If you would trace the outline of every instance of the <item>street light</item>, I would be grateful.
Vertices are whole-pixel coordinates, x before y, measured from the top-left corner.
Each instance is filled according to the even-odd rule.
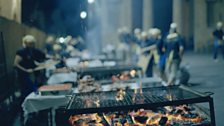
[[[88,3],[91,4],[95,2],[95,0],[88,0]]]
[[[86,11],[82,11],[80,14],[80,16],[83,20],[84,19],[87,17],[87,12]]]
[[[65,39],[62,37],[60,37],[59,40],[60,43],[64,43]]]

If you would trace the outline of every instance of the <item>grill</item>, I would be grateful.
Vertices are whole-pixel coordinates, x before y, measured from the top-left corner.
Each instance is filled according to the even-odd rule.
[[[113,61],[117,63],[123,62],[122,61],[122,60],[114,58],[96,58],[102,62]],[[92,58],[88,59],[81,59],[80,57],[80,62],[83,62],[88,61],[86,62],[91,61],[97,60],[94,58],[90,59]]]
[[[90,75],[91,76],[97,80],[107,79],[112,77],[112,75],[115,75],[120,74],[125,71],[127,71],[136,70],[138,75],[138,76],[135,77],[141,76],[142,69],[140,67],[131,65],[118,65],[116,66],[100,67],[94,67],[90,68],[92,67],[82,68],[78,68],[75,70],[79,76],[78,78],[81,78],[86,75]]]
[[[207,103],[209,104],[210,112],[210,122],[212,126],[215,126],[215,119],[214,110],[213,99],[210,95],[197,92],[190,89],[184,86],[174,86],[170,87],[161,87],[145,88],[136,90],[116,91],[103,92],[89,93],[84,93],[74,94],[72,97],[65,110],[66,115],[76,115],[80,114],[110,112],[134,110],[141,109],[141,108],[148,109],[153,109],[161,107],[170,106],[175,106],[187,104],[203,103]]]

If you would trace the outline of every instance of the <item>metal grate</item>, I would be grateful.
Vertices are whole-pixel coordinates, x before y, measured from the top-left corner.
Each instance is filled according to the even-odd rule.
[[[72,109],[77,110],[81,109],[106,108],[125,107],[124,108],[127,106],[138,105],[150,105],[164,103],[162,104],[168,103],[166,104],[173,103],[178,103],[178,102],[182,103],[183,100],[187,100],[202,99],[208,96],[206,96],[201,95],[185,90],[182,88],[175,86],[172,87],[168,87],[168,88],[164,87],[146,88],[141,91],[139,90],[126,90],[122,100],[117,100],[116,97],[118,93],[118,91],[100,92],[90,93],[86,93],[74,94],[67,108],[68,109]]]
[[[145,88],[141,90],[135,91],[137,90],[126,90],[123,98],[118,100],[117,97],[119,91],[100,92],[90,93],[84,93],[74,94],[71,99],[65,111],[67,115],[72,115],[90,113],[98,113],[107,112],[124,111],[133,110],[142,108],[147,109],[152,109],[160,107],[177,105],[190,104],[206,102],[209,103],[210,110],[211,124],[215,126],[215,121],[213,101],[212,97],[209,96],[192,90],[183,86],[173,86],[171,87],[161,87]]]

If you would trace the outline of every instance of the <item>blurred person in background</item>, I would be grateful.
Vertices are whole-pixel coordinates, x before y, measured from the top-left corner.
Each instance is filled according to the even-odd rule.
[[[83,49],[81,48],[79,48],[79,42],[76,38],[72,38],[70,45],[74,48],[71,48],[72,47],[67,47],[68,51],[69,49],[70,48],[71,52],[70,53],[70,54],[73,58],[74,56],[81,57]]]
[[[68,58],[70,56],[66,51],[62,49],[61,45],[57,44],[54,44],[53,47],[53,52],[54,50],[53,54],[48,61],[51,62],[55,62],[55,65],[50,67],[46,69],[46,77],[50,77],[50,75],[52,75],[54,73],[66,71],[67,73],[66,64],[66,58]]]
[[[142,67],[143,71],[147,77],[152,77],[153,75],[153,70],[154,58],[153,53],[155,49],[156,51],[156,41],[152,38],[151,34],[147,34],[147,32],[143,31],[141,34],[142,41],[141,42],[141,55],[139,59],[138,66]]]
[[[53,49],[54,53],[53,51],[53,57],[51,57],[55,60],[59,60],[63,58],[62,54],[63,52],[63,50],[61,46],[62,45],[56,44],[53,45]]]
[[[219,50],[220,50],[223,56],[224,59],[224,42],[223,44],[224,40],[224,35],[223,28],[223,24],[222,22],[218,22],[216,26],[216,28],[213,32],[214,42],[214,53],[213,57],[216,63],[218,61],[217,58]]]
[[[54,37],[52,36],[48,36],[46,40],[44,48],[44,52],[46,53],[46,57],[49,57],[53,55],[53,46],[55,43]]]
[[[141,41],[141,29],[139,28],[135,28],[134,31],[133,40],[136,44],[140,45]]]
[[[14,65],[16,68],[18,75],[18,80],[20,84],[22,99],[23,101],[27,95],[34,91],[36,91],[39,83],[38,80],[39,75],[40,77],[40,72],[34,69],[38,67],[38,63],[43,62],[45,59],[45,54],[41,51],[39,49],[35,48],[36,39],[31,35],[27,35],[22,39],[23,43],[23,48],[17,50],[16,55],[14,61]]]
[[[77,42],[75,46],[74,44],[74,48],[80,51],[82,51],[86,49],[86,47],[84,39],[80,36],[79,36],[76,38]]]
[[[62,45],[56,44],[54,44],[53,49],[54,51],[52,59],[57,60],[64,61],[65,59],[70,57],[70,54],[64,50],[63,49],[61,46]]]
[[[66,58],[70,57],[73,53],[74,56],[73,51],[75,51],[75,48],[73,46],[73,40],[72,35],[71,37],[70,35],[66,37],[64,42],[66,46],[66,49],[64,50],[65,52],[66,53],[70,55],[66,56]]]
[[[157,28],[152,28],[153,29],[149,29],[148,33],[149,35],[149,39],[150,43],[154,46],[153,47],[159,42],[161,38],[160,34],[160,30]],[[154,62],[153,63],[157,65],[159,61],[159,56],[157,50],[157,48],[153,48],[152,50],[151,48],[151,54],[152,52]]]
[[[133,65],[136,65],[137,62],[135,62],[139,60],[139,58],[140,54],[141,56],[141,49],[139,45],[139,44],[134,41],[130,41],[130,48],[131,62]]]
[[[118,32],[118,35],[119,41],[116,53],[116,57],[119,59],[123,60],[126,63],[130,63],[131,59],[130,50],[130,46],[131,36],[129,30],[125,27],[121,28],[119,28],[117,32]]]
[[[75,52],[74,50],[73,55],[75,53],[83,59],[91,59],[91,57],[92,59],[91,54],[87,48],[87,47],[84,40],[81,36],[76,37],[78,38],[73,38],[71,43],[72,43],[73,48],[74,46]]]
[[[165,46],[166,60],[166,75],[168,80],[167,84],[170,85],[174,84],[178,84],[178,82],[176,82],[177,74],[180,68],[180,65],[182,58],[184,50],[184,47],[183,42],[180,35],[177,31],[177,27],[176,23],[172,23],[170,26],[169,34],[166,36],[165,41],[164,48]]]
[[[141,29],[139,28],[135,28],[132,35],[132,40],[131,38],[130,44],[132,59],[131,59],[133,64],[136,64],[138,61],[141,54],[141,46],[140,48],[141,44]]]
[[[157,65],[159,72],[158,74],[160,75],[158,76],[164,80],[166,80],[165,71],[166,57],[165,53],[164,42],[161,35],[161,30],[157,28],[154,28],[153,31],[153,37],[155,41],[157,47],[157,51],[155,53],[154,51],[155,63]]]
[[[177,24],[175,23],[171,23],[170,25],[169,34],[173,33],[177,33]]]

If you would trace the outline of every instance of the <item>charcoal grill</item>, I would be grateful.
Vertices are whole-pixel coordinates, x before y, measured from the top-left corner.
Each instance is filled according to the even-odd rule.
[[[114,58],[98,58],[98,60],[100,60],[102,62],[112,61],[116,62],[120,63],[118,62],[122,62],[122,60]],[[92,58],[88,59],[80,59],[80,62],[90,61],[97,60],[94,58],[90,59]]]
[[[92,67],[78,68],[75,70],[79,76],[78,78],[81,78],[86,75],[90,75],[91,76],[97,80],[107,79],[112,77],[112,75],[120,74],[125,71],[136,70],[138,72],[138,76],[141,76],[142,72],[142,71],[141,67],[140,67],[133,65],[115,65],[117,66],[112,66],[96,67]]]
[[[116,100],[117,91],[100,92],[92,93],[85,93],[73,94],[73,95],[65,110],[63,111],[68,115],[75,115],[89,113],[94,113],[111,112],[127,110],[134,110],[142,108],[147,109],[154,109],[159,107],[170,106],[176,106],[186,104],[204,103],[208,103],[209,104],[210,112],[210,116],[211,126],[215,126],[215,119],[213,99],[210,95],[194,91],[184,86],[172,86],[170,87],[164,87],[142,88],[144,89],[138,91],[134,90],[126,90],[123,100]],[[98,103],[95,102],[98,101]]]

